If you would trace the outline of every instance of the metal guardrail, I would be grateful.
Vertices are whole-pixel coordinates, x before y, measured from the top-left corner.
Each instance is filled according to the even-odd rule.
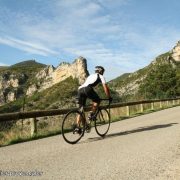
[[[5,121],[9,121],[23,119],[30,118],[43,117],[47,116],[62,115],[67,113],[71,110],[77,109],[79,108],[72,108],[68,109],[58,109],[46,110],[36,111],[22,112],[10,113],[6,113],[0,114],[0,122]],[[127,107],[140,104],[142,105],[142,111],[143,109],[143,104],[150,103],[169,101],[177,100],[179,101],[178,105],[179,103],[180,105],[180,98],[175,98],[171,99],[167,99],[155,100],[150,100],[138,101],[122,103],[111,104],[110,107],[110,108],[114,108],[123,107],[127,106]],[[89,111],[91,108],[92,107],[87,107],[86,106],[85,111]],[[102,108],[106,108],[107,106],[108,105],[104,105],[100,107]]]

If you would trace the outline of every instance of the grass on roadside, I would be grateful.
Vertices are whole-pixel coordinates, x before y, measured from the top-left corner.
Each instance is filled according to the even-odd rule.
[[[50,132],[48,129],[47,129],[38,133],[34,136],[30,136],[29,133],[29,131],[23,131],[19,128],[12,128],[11,130],[3,132],[0,132],[0,147],[1,147],[18,143],[25,142],[29,141],[34,140],[40,139],[61,134],[61,130],[52,130],[52,128]],[[132,114],[129,115],[131,116],[124,116],[114,117],[116,118],[111,117],[111,123],[112,123],[123,120],[139,116],[151,113],[162,110],[174,107],[180,105],[172,105],[174,106],[159,108],[154,110],[148,109],[141,113],[139,112]]]

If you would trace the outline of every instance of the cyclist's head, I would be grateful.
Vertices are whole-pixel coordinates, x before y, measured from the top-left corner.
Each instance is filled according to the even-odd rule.
[[[100,74],[103,75],[105,70],[102,66],[96,66],[95,68],[95,72]]]

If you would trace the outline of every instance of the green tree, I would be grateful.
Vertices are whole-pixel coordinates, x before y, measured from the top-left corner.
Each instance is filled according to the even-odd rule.
[[[171,64],[162,64],[157,66],[152,70],[152,71],[148,73],[146,79],[145,77],[144,83],[140,85],[139,92],[143,97],[148,99],[155,98],[159,98],[157,99],[164,98],[169,98],[174,97],[178,95],[178,79],[176,71],[177,70],[173,68]]]

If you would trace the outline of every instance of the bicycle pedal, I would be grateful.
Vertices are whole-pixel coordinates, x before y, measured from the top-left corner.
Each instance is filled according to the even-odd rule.
[[[76,128],[73,132],[73,134],[77,134],[81,135],[82,133],[82,129],[80,128]]]
[[[91,129],[91,125],[89,123],[86,127],[86,132],[89,133],[90,133]]]
[[[96,117],[94,117],[93,116],[92,121],[96,121]]]
[[[96,117],[93,116],[88,120],[92,122],[96,120]]]
[[[90,133],[91,131],[91,129],[86,129],[86,133]]]

